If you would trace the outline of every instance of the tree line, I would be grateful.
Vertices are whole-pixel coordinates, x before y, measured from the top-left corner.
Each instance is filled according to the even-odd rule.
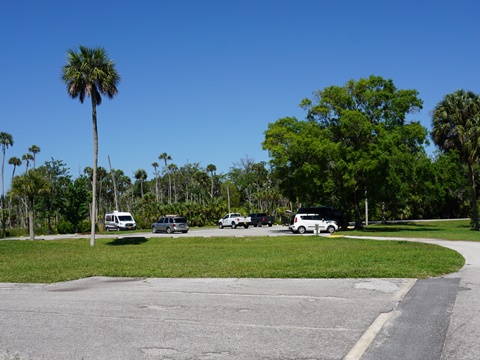
[[[304,120],[286,117],[269,124],[261,147],[271,156],[269,163],[257,163],[252,159],[242,159],[225,174],[217,174],[214,163],[203,167],[198,163],[176,166],[170,154],[162,153],[153,164],[153,178],[149,178],[146,169],[138,169],[132,179],[119,169],[106,169],[98,166],[97,106],[101,105],[102,95],[112,99],[117,93],[120,77],[113,62],[103,48],[91,49],[81,46],[78,52],[69,49],[62,75],[69,96],[83,103],[86,97],[91,99],[94,138],[94,166],[85,168],[82,175],[74,179],[64,161],[52,159],[37,168],[34,157],[41,149],[34,145],[23,159],[11,158],[8,163],[13,166],[11,187],[5,196],[4,171],[6,151],[13,143],[12,134],[0,132],[0,143],[2,147],[2,191],[1,204],[3,236],[28,227],[33,240],[35,226],[53,232],[90,231],[93,246],[96,230],[102,230],[103,213],[114,209],[133,212],[139,228],[148,229],[153,221],[163,214],[181,214],[188,218],[192,226],[213,225],[227,210],[245,212],[264,211],[278,217],[287,210],[294,211],[300,206],[329,205],[340,210],[354,221],[357,227],[363,226],[363,210],[368,202],[369,218],[376,220],[472,217],[472,229],[479,230],[477,195],[480,125],[480,97],[473,92],[460,90],[445,96],[432,111],[432,133],[416,121],[408,118],[423,108],[423,103],[414,89],[397,89],[392,80],[376,76],[349,81],[343,86],[330,86],[314,92],[312,98],[304,98],[299,105],[307,112]],[[433,156],[427,154],[425,149],[430,137],[438,149]],[[25,161],[26,172],[15,176],[15,170]]]

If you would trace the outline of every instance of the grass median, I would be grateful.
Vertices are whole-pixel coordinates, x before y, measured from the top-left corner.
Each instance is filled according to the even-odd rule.
[[[147,238],[129,235],[116,239],[97,239],[94,247],[89,246],[89,239],[40,241],[0,241],[0,282],[39,283],[52,283],[94,276],[158,278],[354,278],[426,278],[457,271],[464,265],[464,258],[455,251],[435,245],[402,241],[385,241],[307,236],[224,238]]]

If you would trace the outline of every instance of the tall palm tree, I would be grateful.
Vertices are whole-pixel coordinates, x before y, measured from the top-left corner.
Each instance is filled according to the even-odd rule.
[[[12,178],[12,182],[13,180],[16,168],[17,167],[21,166],[22,162],[23,161],[19,158],[14,156],[15,157],[11,157],[8,162],[11,165],[13,165]]]
[[[469,178],[471,190],[471,201],[473,225],[473,230],[479,230],[480,228],[477,204],[477,195],[474,166],[480,161],[480,96],[470,91],[458,90],[445,96],[443,100],[437,104],[432,113],[432,138],[434,142],[442,151],[446,152],[452,150],[458,152],[463,163],[467,165],[469,172]]]
[[[214,183],[214,179],[215,173],[217,169],[215,165],[213,164],[208,164],[206,168],[207,173],[210,173],[211,177],[211,191],[210,195],[212,199],[213,197]]]
[[[40,195],[48,192],[50,188],[48,179],[38,170],[33,169],[27,173],[14,178],[11,185],[11,192],[15,195],[27,199],[28,210],[29,214],[29,232],[31,241],[35,239],[34,230],[34,200]]]
[[[26,165],[26,172],[28,172],[29,168],[30,161],[33,161],[34,159],[33,155],[29,153],[27,153],[22,156],[22,160],[25,161]]]
[[[36,168],[36,154],[40,152],[40,147],[39,147],[36,145],[32,145],[28,150],[33,156],[33,168]]]
[[[172,163],[168,165],[168,171],[169,177],[170,179],[170,174],[173,174],[173,191],[175,199],[175,202],[177,202],[177,198],[176,181],[176,172],[178,171],[178,167],[176,164]]]
[[[165,168],[167,172],[169,180],[169,204],[171,204],[171,195],[172,191],[171,187],[171,180],[170,173],[168,169],[167,161],[170,160],[172,160],[172,157],[165,152],[159,156],[160,161],[161,160],[164,160],[165,166]]]
[[[67,55],[67,63],[62,70],[62,80],[66,83],[68,95],[73,99],[78,98],[82,105],[86,96],[91,98],[92,112],[92,121],[94,144],[94,158],[93,171],[92,194],[91,223],[91,238],[90,245],[94,246],[95,242],[96,208],[96,185],[98,161],[98,144],[97,113],[96,109],[102,102],[102,95],[106,96],[111,99],[118,93],[117,86],[120,80],[120,76],[116,70],[114,62],[109,58],[105,49],[100,47],[92,49],[83,46],[79,46],[79,52],[69,49]]]
[[[2,227],[3,237],[6,237],[5,221],[4,206],[5,208],[4,193],[4,166],[6,149],[10,146],[13,146],[13,138],[11,134],[4,132],[0,132],[0,142],[2,149],[2,165],[1,169],[2,183],[1,205],[2,219]]]
[[[156,198],[157,204],[159,201],[159,197],[158,180],[158,174],[157,169],[159,166],[160,165],[156,162],[154,162],[153,161],[152,166],[154,168],[155,182]]]
[[[141,196],[142,200],[144,196],[143,189],[143,185],[144,181],[147,179],[147,173],[144,169],[140,169],[135,172],[135,177],[140,183],[141,192]]]

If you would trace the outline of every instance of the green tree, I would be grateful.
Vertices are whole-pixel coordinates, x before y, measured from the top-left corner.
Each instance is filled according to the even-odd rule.
[[[48,181],[49,189],[37,198],[36,204],[36,208],[41,215],[40,219],[46,220],[49,233],[53,233],[52,220],[55,221],[60,218],[60,214],[65,212],[67,193],[71,180],[69,170],[62,160],[56,160],[52,158],[51,161],[48,161],[37,169]]]
[[[211,178],[211,186],[210,197],[213,198],[214,186],[214,181],[215,173],[217,169],[215,165],[213,164],[208,164],[206,168],[207,173],[209,173]]]
[[[28,209],[29,217],[29,232],[31,241],[35,239],[34,228],[34,208],[35,200],[41,195],[49,191],[49,183],[47,178],[38,170],[33,169],[28,172],[13,179],[11,186],[11,191],[13,195],[16,195],[24,199]]]
[[[85,176],[80,176],[73,181],[69,183],[68,188],[66,193],[65,206],[62,210],[62,213],[66,220],[74,225],[75,232],[79,232],[79,223],[88,217],[89,211],[89,203],[88,199],[89,193],[88,191],[89,187],[89,179]]]
[[[27,153],[22,156],[22,160],[25,161],[26,167],[26,172],[28,172],[30,163],[31,160],[32,162],[34,158],[32,154],[31,153]]]
[[[432,130],[431,135],[434,142],[442,152],[454,151],[458,153],[461,161],[467,165],[470,185],[470,198],[472,213],[472,226],[474,230],[479,230],[480,228],[477,204],[477,195],[475,173],[475,168],[480,158],[480,96],[470,91],[459,90],[447,95],[437,104],[432,113]]]
[[[165,152],[159,156],[160,161],[161,160],[164,160],[165,166],[165,171],[167,172],[169,181],[169,193],[168,191],[169,199],[169,204],[171,204],[172,200],[172,189],[170,172],[168,168],[167,161],[171,161],[172,159],[172,157]]]
[[[1,170],[2,182],[1,208],[2,216],[2,225],[3,237],[7,236],[6,235],[5,222],[5,216],[4,211],[5,205],[4,178],[4,170],[5,156],[6,150],[9,146],[13,146],[13,138],[11,134],[4,132],[0,132],[0,142],[2,149],[2,166]]]
[[[147,178],[147,173],[144,169],[140,169],[135,172],[135,177],[139,182],[140,184],[141,196],[142,200],[144,196],[143,185],[144,183]]]
[[[421,109],[422,103],[416,90],[405,90],[397,89],[392,81],[374,75],[357,81],[351,80],[344,86],[331,86],[314,93],[313,99],[304,99],[300,105],[308,111],[306,121],[299,121],[294,118],[286,118],[269,125],[263,146],[270,154],[272,168],[285,195],[306,205],[317,205],[319,201],[327,202],[347,213],[354,213],[356,225],[360,228],[362,221],[361,204],[364,200],[365,194],[381,188],[386,179],[379,175],[383,170],[380,156],[387,142],[393,147],[406,146],[412,154],[426,141],[426,131],[412,134],[406,127],[406,115]],[[395,161],[393,152],[389,151],[387,161]],[[422,129],[417,122],[410,127],[414,130]],[[388,191],[396,191],[392,187]]]
[[[97,107],[102,103],[102,95],[106,96],[111,99],[118,93],[117,87],[120,80],[120,76],[115,67],[115,63],[109,58],[105,49],[101,48],[97,48],[91,49],[80,45],[78,53],[71,49],[68,50],[67,64],[63,67],[62,76],[62,80],[66,83],[68,95],[74,99],[77,97],[82,104],[86,96],[91,98],[92,112],[92,121],[94,145],[94,151],[92,191],[91,230],[91,238],[90,245],[94,247],[95,241],[95,227],[97,218],[96,211],[96,185],[98,161],[98,150]]]
[[[157,162],[153,162],[152,165],[153,169],[154,167],[155,183],[155,187],[156,201],[158,204],[159,200],[159,196],[158,179],[158,172],[157,167],[158,169],[159,165]]]
[[[16,157],[11,157],[8,163],[11,165],[13,165],[12,177],[12,181],[15,175],[15,171],[17,166],[18,167],[21,166],[22,162],[22,160],[20,158]]]
[[[37,145],[33,145],[27,150],[32,154],[33,158],[33,163],[34,163],[33,167],[36,168],[36,154],[38,154],[39,153],[41,149]]]

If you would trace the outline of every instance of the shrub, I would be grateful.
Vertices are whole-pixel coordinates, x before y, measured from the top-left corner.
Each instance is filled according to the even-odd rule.
[[[57,223],[57,232],[60,234],[71,234],[75,232],[75,228],[73,224],[69,221],[65,220],[63,220]]]

